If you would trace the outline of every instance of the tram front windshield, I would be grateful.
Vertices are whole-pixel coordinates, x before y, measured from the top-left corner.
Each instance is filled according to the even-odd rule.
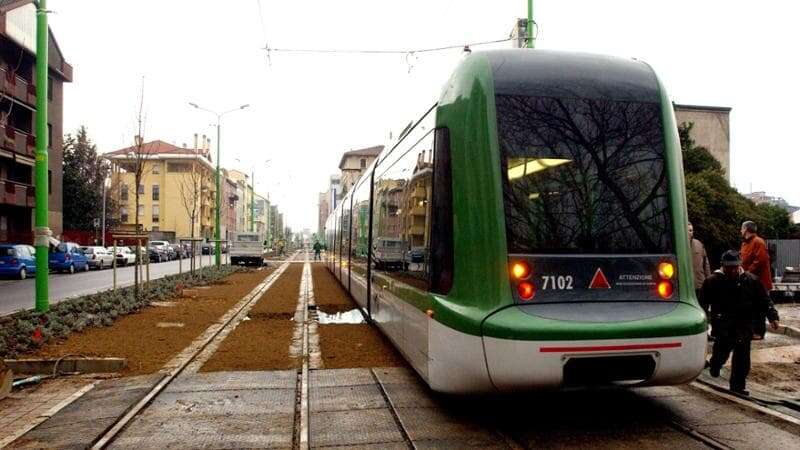
[[[498,134],[504,178],[504,203],[509,254],[614,254],[623,255],[672,253],[671,219],[668,198],[668,181],[660,106],[656,103],[605,100],[498,95],[496,99]]]

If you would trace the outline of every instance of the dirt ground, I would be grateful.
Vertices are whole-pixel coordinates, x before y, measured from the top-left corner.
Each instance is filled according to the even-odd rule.
[[[749,376],[749,380],[768,386],[781,392],[795,394],[800,393],[800,362],[795,363],[767,363],[753,364]]]
[[[349,295],[337,280],[323,264],[314,264],[312,267],[312,275],[314,287],[314,296],[316,305],[319,310],[329,314],[348,311],[355,308],[355,306]]]
[[[381,332],[373,326],[366,324],[320,324],[318,328],[323,367],[328,368],[389,367],[405,365],[403,359]],[[314,288],[314,296],[319,310],[328,313],[333,313],[355,309],[356,305],[349,295],[325,266],[321,265],[314,265],[312,273]]]
[[[156,372],[170,359],[187,346],[208,327],[268,276],[273,268],[257,271],[239,272],[204,289],[188,289],[182,298],[173,298],[174,306],[152,306],[144,308],[140,312],[122,317],[109,327],[89,328],[79,333],[75,333],[63,341],[46,345],[38,351],[24,356],[36,358],[42,357],[53,358],[68,355],[119,357],[127,358],[128,366],[121,374],[129,376]],[[156,326],[160,324],[183,324],[183,326]]]
[[[289,357],[289,347],[291,343],[295,323],[292,319],[297,307],[303,264],[290,264],[287,269],[266,292],[251,310],[248,316],[250,320],[243,321],[223,342],[209,361],[201,368],[201,372],[275,370],[297,368],[303,362]]]

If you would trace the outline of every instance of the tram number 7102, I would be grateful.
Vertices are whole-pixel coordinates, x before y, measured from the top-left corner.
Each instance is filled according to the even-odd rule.
[[[550,276],[542,276],[543,283],[542,290],[552,289],[563,290],[573,290],[573,278],[571,275],[563,276],[558,276],[552,275]]]

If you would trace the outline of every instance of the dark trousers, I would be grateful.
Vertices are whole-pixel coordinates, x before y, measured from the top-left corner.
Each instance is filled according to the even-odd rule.
[[[746,379],[749,373],[751,364],[750,356],[751,342],[748,338],[739,342],[729,339],[723,339],[717,338],[714,342],[710,364],[712,368],[721,368],[726,362],[732,351],[733,353],[730,386],[731,390],[744,390],[746,385]]]
[[[314,257],[314,261],[319,260],[321,260],[320,251],[315,251]]]

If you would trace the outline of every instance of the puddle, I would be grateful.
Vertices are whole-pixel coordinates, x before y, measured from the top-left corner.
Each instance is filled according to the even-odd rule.
[[[344,312],[339,312],[332,314],[328,314],[322,311],[318,311],[319,324],[353,324],[366,323],[362,314],[358,309],[354,309]]]

